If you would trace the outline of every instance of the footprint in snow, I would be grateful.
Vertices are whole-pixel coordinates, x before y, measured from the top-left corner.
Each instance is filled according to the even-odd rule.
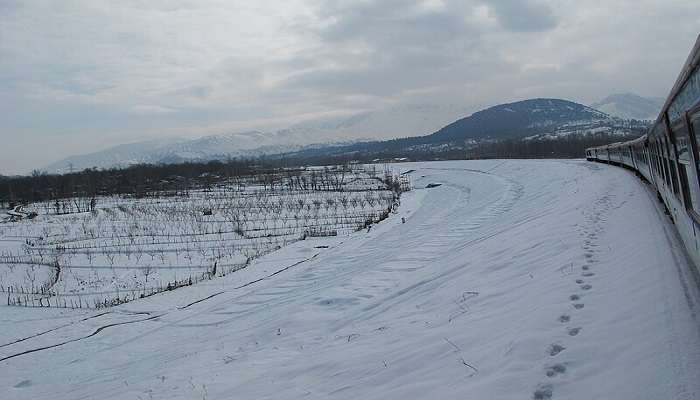
[[[562,352],[565,348],[564,346],[557,344],[553,344],[552,346],[551,344],[550,350],[549,352],[550,356],[555,356]]]
[[[536,400],[548,400],[552,398],[553,393],[552,386],[550,385],[544,385],[540,384],[534,392],[533,395],[533,399]]]
[[[580,327],[576,327],[574,328],[570,328],[568,331],[569,336],[577,336],[580,332],[581,328]]]
[[[15,388],[23,388],[28,387],[32,385],[32,381],[30,380],[22,380],[22,381],[18,383],[13,386]]]
[[[557,375],[562,374],[566,372],[566,366],[563,364],[556,364],[546,369],[546,375],[549,377],[553,377]]]
[[[570,316],[565,314],[563,315],[562,315],[558,318],[559,322],[565,323],[570,321]]]
[[[573,305],[575,309],[580,309],[584,308],[584,304],[580,303],[577,303]]]
[[[581,276],[587,277],[591,277],[595,275],[593,272],[585,272],[581,274],[583,275]]]
[[[578,284],[582,284],[585,282],[581,279],[576,279],[575,283],[576,282]]]
[[[590,290],[592,287],[592,285],[588,284],[584,284],[586,285],[582,285],[581,288],[583,290]]]

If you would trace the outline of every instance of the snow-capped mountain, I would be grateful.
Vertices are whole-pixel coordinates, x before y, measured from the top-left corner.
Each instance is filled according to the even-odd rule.
[[[47,166],[44,170],[61,173],[95,167],[100,168],[123,167],[139,163],[173,163],[189,161],[205,161],[230,157],[252,157],[285,153],[306,154],[333,154],[358,151],[373,152],[402,149],[407,151],[431,149],[440,152],[472,141],[510,139],[552,139],[572,135],[598,135],[627,136],[632,129],[644,129],[644,123],[612,116],[595,108],[566,100],[539,98],[493,106],[464,117],[467,113],[463,107],[438,105],[414,105],[395,107],[345,116],[320,118],[296,124],[288,128],[269,132],[253,131],[206,136],[195,139],[166,139],[120,145],[99,152],[71,157]],[[621,95],[606,103],[621,108],[623,104],[633,104],[634,95]],[[649,105],[648,114],[653,111]]]
[[[44,169],[50,172],[63,173],[82,170],[86,168],[99,168],[126,167],[130,165],[145,163],[173,163],[189,161],[204,161],[218,158],[252,156],[285,152],[301,148],[309,143],[301,141],[297,135],[283,132],[274,132],[268,133],[257,131],[245,132],[207,136],[195,139],[187,139],[173,138],[140,142],[115,146],[98,152],[70,157],[49,165]]]
[[[100,168],[121,167],[151,160],[168,153],[168,149],[186,141],[180,138],[166,138],[118,145],[105,150],[83,155],[72,156],[44,167],[43,169],[52,173],[56,172],[61,173],[81,170],[94,167]]]
[[[456,120],[431,134],[385,141],[364,142],[330,148],[305,149],[290,156],[303,158],[324,157],[358,157],[366,159],[382,159],[388,157],[412,157],[419,159],[462,156],[464,151],[478,144],[496,143],[504,140],[516,146],[519,140],[524,145],[535,142],[563,139],[574,142],[589,138],[606,139],[639,136],[645,132],[648,127],[648,121],[633,121],[614,117],[588,106],[563,99],[537,98],[493,106]],[[569,152],[565,155],[570,158],[573,153]]]
[[[295,151],[314,145],[332,145],[340,143],[345,144],[361,140],[380,140],[421,135],[435,130],[466,113],[464,108],[456,106],[424,105],[406,105],[338,117],[328,117],[305,121],[284,129],[269,132],[253,131],[205,136],[197,139],[173,138],[140,142],[115,146],[98,152],[70,157],[46,166],[45,171],[62,173],[96,167],[100,168],[123,167],[140,163],[171,163],[187,161],[202,161],[230,157],[251,157],[266,154],[277,154]]]
[[[514,138],[553,133],[567,127],[577,127],[580,132],[592,124],[596,126],[612,122],[613,118],[603,112],[572,101],[557,99],[537,98],[493,106],[456,121],[444,127],[432,135],[434,141],[462,141],[466,139],[493,139]]]
[[[644,97],[631,93],[623,93],[621,94],[615,94],[608,96],[600,101],[591,105],[591,107],[613,116],[625,119],[652,120],[656,119],[663,105],[663,98],[658,98]]]
[[[465,115],[468,111],[466,107],[451,105],[403,105],[370,112],[359,113],[345,117],[322,118],[297,124],[283,131],[300,135],[306,135],[328,141],[338,137],[357,140],[382,140],[423,135],[436,130],[452,121]]]

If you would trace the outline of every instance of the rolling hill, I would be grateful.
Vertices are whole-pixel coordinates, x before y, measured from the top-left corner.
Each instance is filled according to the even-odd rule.
[[[618,118],[582,104],[562,99],[538,98],[493,106],[458,119],[464,113],[457,107],[423,106],[397,107],[375,112],[363,113],[345,117],[318,119],[271,132],[254,131],[207,136],[196,139],[173,139],[155,140],[117,146],[95,153],[71,157],[48,165],[44,170],[61,173],[95,167],[99,168],[122,167],[144,163],[177,163],[190,161],[199,162],[219,159],[267,156],[306,159],[327,156],[351,157],[361,153],[364,159],[373,154],[384,156],[402,154],[424,157],[428,154],[461,154],[474,143],[516,139],[530,141],[560,139],[570,136],[583,137],[592,135],[618,137],[629,136],[633,131],[642,132],[646,127],[646,123]]]
[[[608,96],[600,101],[590,106],[613,116],[625,119],[652,120],[656,119],[663,105],[664,98],[652,98],[644,97],[631,93],[624,93],[620,94],[615,94]]]
[[[193,139],[174,138],[145,141],[115,146],[97,152],[69,157],[41,168],[51,173],[62,173],[96,167],[100,168],[123,167],[144,163],[175,163],[189,161],[206,161],[214,159],[225,159],[229,157],[255,157],[268,154],[278,154],[320,148],[343,146],[357,141],[384,140],[400,137],[415,136],[434,131],[465,114],[464,107],[449,105],[403,105],[349,115],[317,118],[274,131],[254,131],[219,134]]]

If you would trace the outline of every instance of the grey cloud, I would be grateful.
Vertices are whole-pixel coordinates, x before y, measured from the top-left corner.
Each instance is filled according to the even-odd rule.
[[[442,7],[424,7],[419,4],[399,0],[355,2],[337,1],[324,2],[318,7],[317,14],[320,23],[315,32],[323,44],[320,49],[302,55],[307,64],[300,73],[292,75],[281,87],[298,89],[315,90],[324,95],[334,93],[344,95],[395,96],[407,91],[438,85],[460,73],[474,72],[473,66],[479,64],[485,51],[480,41],[486,30],[474,16],[474,3],[448,2]],[[491,58],[483,58],[483,64],[491,64]]]
[[[192,85],[194,86],[189,86],[185,88],[174,91],[173,94],[177,96],[184,96],[192,98],[203,99],[207,98],[212,94],[213,90],[212,86],[204,85]]]
[[[503,27],[509,30],[517,32],[538,32],[550,30],[557,25],[557,21],[550,6],[542,1],[538,0],[490,0],[485,2],[495,15]]]
[[[358,112],[386,106],[448,102],[472,109],[521,98],[548,96],[591,102],[614,92],[630,91],[649,96],[665,96],[696,37],[700,2],[689,0],[666,2],[639,0],[632,8],[626,0],[591,2],[572,0],[309,0],[234,2],[218,0],[90,0],[40,1],[0,0],[0,138],[13,137],[15,149],[34,149],[19,156],[0,146],[0,172],[22,172],[67,155],[72,138],[78,152],[119,140],[120,136],[138,139],[148,132],[153,138],[187,130],[190,135],[218,133],[223,125],[255,130],[268,121],[297,121],[303,115]],[[36,143],[63,143],[59,146],[36,146]]]
[[[324,40],[342,42],[358,40],[371,44],[414,46],[439,45],[443,42],[454,40],[462,35],[475,34],[474,30],[469,27],[463,8],[450,3],[443,9],[422,8],[415,4],[400,0],[387,0],[383,1],[351,2],[324,2],[319,11],[319,16],[329,23],[320,29],[319,33]]]

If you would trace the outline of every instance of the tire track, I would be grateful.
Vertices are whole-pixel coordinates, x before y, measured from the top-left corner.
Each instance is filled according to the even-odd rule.
[[[71,343],[77,342],[94,336],[98,334],[104,330],[111,327],[153,320],[162,316],[164,314],[160,314],[148,318],[117,323],[108,324],[98,328],[92,333],[86,336],[81,337],[72,339],[62,342],[50,345],[28,350],[8,356],[0,358],[0,362],[1,362],[17,357],[45,350],[62,346]]]
[[[95,318],[99,317],[103,315],[111,313],[111,311],[107,311],[109,312],[104,312],[96,315],[85,318],[66,324],[57,327],[26,337],[7,343],[0,345],[0,348],[4,347],[25,341],[31,339],[35,338],[40,336],[69,326]]]

